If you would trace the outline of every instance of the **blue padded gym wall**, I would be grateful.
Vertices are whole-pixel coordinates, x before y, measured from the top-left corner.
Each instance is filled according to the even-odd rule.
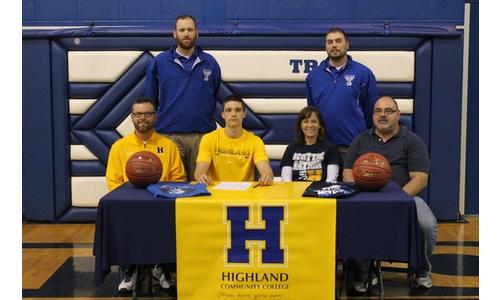
[[[23,168],[22,172],[23,188],[23,195],[22,204],[24,217],[30,219],[55,219],[54,204],[53,137],[52,119],[51,84],[50,43],[48,39],[23,40],[23,73],[22,82],[23,86],[22,121],[22,137],[23,147],[22,156]]]
[[[398,1],[377,1],[377,7],[365,7],[370,1],[239,1],[235,0],[159,1],[51,1],[23,0],[23,119],[23,215],[28,220],[91,221],[95,216],[95,208],[79,201],[78,184],[89,184],[81,180],[104,175],[109,147],[121,134],[118,128],[126,118],[130,101],[141,93],[145,67],[156,52],[165,50],[175,42],[171,37],[172,22],[178,14],[191,14],[197,18],[200,32],[199,44],[210,51],[264,51],[268,50],[324,52],[324,32],[333,25],[344,27],[351,36],[351,50],[362,54],[380,51],[410,52],[414,57],[414,79],[410,82],[386,81],[379,82],[380,93],[393,95],[403,101],[412,99],[411,110],[402,120],[426,141],[432,161],[432,170],[426,197],[439,220],[453,220],[458,218],[461,92],[462,80],[462,32],[455,27],[463,24],[463,1]],[[102,52],[133,55],[132,62],[116,80],[86,82],[72,79],[70,57]],[[273,82],[227,80],[223,84],[220,97],[234,91],[247,98],[289,98],[292,102],[305,96],[304,82],[281,81]],[[251,111],[245,126],[261,136],[270,148],[286,144],[293,138],[294,113]],[[95,99],[85,112],[77,114],[70,109],[69,102],[80,104]],[[304,72],[306,60],[289,64],[290,71]],[[72,152],[77,148],[86,150],[91,158],[75,159]],[[39,30],[36,26],[82,26]],[[477,175],[470,171],[466,180],[473,183]],[[273,170],[278,174],[278,159],[272,159]],[[474,199],[473,186],[467,195]],[[469,135],[478,134],[469,128]]]
[[[23,26],[66,26],[91,25],[163,25],[167,22],[174,20],[179,14],[189,14],[195,17],[201,25],[233,25],[241,22],[255,25],[257,30],[261,22],[268,21],[274,23],[278,31],[280,25],[293,23],[299,26],[304,25],[308,27],[319,21],[329,23],[344,23],[348,22],[365,24],[385,20],[391,21],[415,22],[420,25],[426,22],[463,24],[464,0],[415,0],[381,0],[377,1],[361,0],[276,0],[272,1],[266,0],[143,0],[110,0],[106,1],[98,0],[22,0],[23,8]]]

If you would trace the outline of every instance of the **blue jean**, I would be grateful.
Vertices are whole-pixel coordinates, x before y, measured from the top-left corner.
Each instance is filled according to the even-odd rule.
[[[423,260],[417,271],[417,276],[422,277],[430,275],[432,268],[430,260],[434,248],[437,240],[438,230],[438,226],[437,221],[434,215],[429,207],[423,199],[418,196],[412,197],[415,201],[417,212],[417,218],[420,229],[422,233],[421,248],[420,250]]]

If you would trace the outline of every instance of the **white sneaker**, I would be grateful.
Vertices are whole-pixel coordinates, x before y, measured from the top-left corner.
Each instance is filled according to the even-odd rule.
[[[133,287],[134,287],[136,280],[137,273],[134,271],[130,272],[125,272],[123,280],[121,282],[118,287],[119,292],[128,292],[132,291]]]
[[[364,280],[362,281],[358,281],[354,282],[352,287],[356,292],[361,293],[366,293],[368,289],[368,280]],[[371,282],[371,286],[373,287],[377,285],[378,283],[378,278],[374,275],[372,275]]]
[[[424,277],[416,277],[413,283],[413,287],[416,288],[423,288],[428,289],[432,287],[432,280],[430,276],[431,275],[428,275]]]
[[[162,289],[168,289],[172,286],[171,285],[166,277],[164,272],[162,268],[158,265],[155,265],[155,266],[152,272],[153,275],[153,279],[160,285]]]

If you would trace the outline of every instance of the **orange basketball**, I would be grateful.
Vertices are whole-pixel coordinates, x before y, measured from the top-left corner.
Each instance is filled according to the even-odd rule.
[[[374,152],[370,152],[362,155],[356,160],[353,166],[353,176],[356,183],[360,188],[369,191],[375,191],[380,189],[386,185],[390,181],[392,174],[390,163],[385,157],[380,154]]]
[[[130,182],[138,187],[143,188],[147,187],[149,184],[156,183],[160,180],[162,173],[163,169],[162,164],[160,160],[156,155],[151,152],[145,151],[141,151],[132,155],[128,160],[126,164],[126,174]]]

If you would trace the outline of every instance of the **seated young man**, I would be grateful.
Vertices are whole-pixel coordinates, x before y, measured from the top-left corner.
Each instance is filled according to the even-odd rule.
[[[195,172],[195,179],[200,182],[209,185],[214,181],[254,181],[254,168],[255,166],[260,174],[258,182],[262,185],[271,185],[273,182],[273,173],[265,149],[263,141],[256,135],[243,129],[243,121],[246,115],[244,103],[242,99],[235,95],[230,95],[224,99],[221,114],[226,123],[224,128],[217,129],[205,135],[201,139]]]
[[[106,183],[110,191],[118,187],[128,180],[125,169],[127,160],[135,153],[139,151],[149,151],[157,155],[162,163],[163,169],[162,175],[159,181],[185,181],[186,177],[180,154],[175,144],[167,138],[155,132],[154,128],[156,120],[155,106],[151,99],[140,98],[134,101],[131,111],[131,119],[135,128],[134,132],[116,141],[111,147],[108,160],[106,174]],[[131,291],[135,283],[137,275],[137,266],[121,266],[124,276],[118,288],[120,292],[127,292]],[[168,276],[162,271],[167,267],[157,265],[153,271],[153,276],[159,283],[161,287],[167,289],[172,285],[168,280]]]

